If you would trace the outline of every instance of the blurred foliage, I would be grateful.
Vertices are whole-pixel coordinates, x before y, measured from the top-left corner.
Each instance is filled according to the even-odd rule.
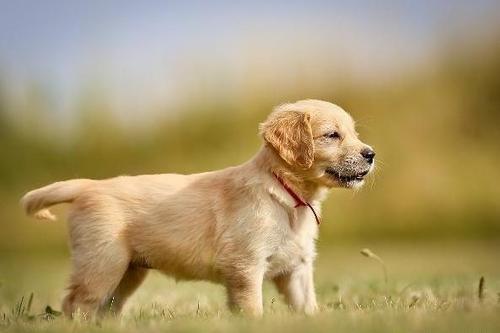
[[[283,92],[263,91],[237,103],[221,99],[217,102],[192,101],[171,112],[166,107],[143,114],[159,118],[146,127],[132,130],[118,121],[103,91],[82,94],[79,104],[78,119],[70,134],[63,132],[48,110],[49,103],[42,89],[34,85],[27,96],[17,99],[7,95],[3,87],[7,84],[0,75],[0,148],[2,155],[0,166],[0,185],[1,218],[0,249],[9,250],[24,248],[62,248],[64,227],[41,225],[25,218],[17,202],[25,191],[58,180],[78,177],[103,178],[117,175],[172,172],[185,173],[200,172],[242,163],[256,152],[261,142],[257,134],[257,126],[277,103],[305,98],[320,98],[339,104],[354,116],[363,139],[375,147],[379,158],[375,175],[360,192],[334,190],[325,204],[321,242],[357,238],[433,238],[496,238],[500,236],[500,182],[496,179],[500,157],[500,48],[485,47],[481,52],[467,52],[450,48],[431,63],[394,78],[383,78],[363,84],[330,76],[321,87],[299,84]]]

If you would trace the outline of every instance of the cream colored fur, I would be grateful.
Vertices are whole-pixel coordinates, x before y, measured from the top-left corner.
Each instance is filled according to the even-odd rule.
[[[200,279],[221,283],[227,287],[229,307],[258,317],[263,313],[262,284],[264,279],[272,279],[292,309],[312,315],[318,308],[314,289],[313,266],[318,227],[311,211],[306,207],[295,207],[295,201],[274,176],[273,172],[283,178],[295,192],[310,203],[320,214],[320,203],[330,187],[349,187],[325,172],[325,166],[353,165],[353,159],[365,145],[357,139],[352,120],[341,108],[327,102],[308,100],[279,106],[260,127],[265,143],[258,153],[250,160],[242,165],[217,171],[188,175],[171,174],[124,176],[103,180],[80,179],[58,182],[30,192],[23,197],[22,203],[27,213],[43,219],[56,219],[47,208],[58,203],[72,203],[68,219],[73,268],[69,290],[63,304],[63,311],[70,316],[77,310],[92,316],[111,307],[113,311],[119,312],[125,301],[141,283],[150,268],[159,270],[177,279]],[[324,133],[333,130],[342,132],[342,141],[333,141],[325,137]]]

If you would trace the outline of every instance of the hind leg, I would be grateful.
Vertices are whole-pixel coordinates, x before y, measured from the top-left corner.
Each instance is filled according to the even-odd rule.
[[[69,292],[63,303],[63,310],[66,315],[72,317],[77,310],[83,317],[94,317],[102,306],[118,286],[129,266],[131,256],[126,237],[124,218],[121,206],[108,196],[91,193],[81,197],[73,203],[73,209],[70,214],[68,220],[73,269],[70,281]]]
[[[95,316],[98,311],[117,287],[122,279],[129,265],[129,255],[125,246],[116,240],[99,244],[85,242],[85,247],[82,246],[73,248],[73,264],[74,266],[69,289],[69,293],[64,300],[63,305],[63,310],[66,316],[72,317],[77,311],[85,318],[90,318]]]
[[[148,269],[139,267],[129,266],[129,267],[123,276],[119,284],[114,291],[105,304],[99,310],[100,314],[112,313],[116,315],[120,313],[126,301],[135,291],[141,284],[144,280],[147,274]]]

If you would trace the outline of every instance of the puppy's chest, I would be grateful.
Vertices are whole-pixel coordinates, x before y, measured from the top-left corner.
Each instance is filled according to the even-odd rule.
[[[269,243],[268,252],[266,259],[266,278],[272,278],[278,275],[294,270],[295,268],[308,262],[313,262],[315,255],[315,245],[313,235],[303,234],[294,234],[294,231],[290,231],[285,235],[280,235],[280,237],[272,239]]]

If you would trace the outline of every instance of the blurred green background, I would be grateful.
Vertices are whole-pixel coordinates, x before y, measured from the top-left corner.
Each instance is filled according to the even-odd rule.
[[[0,49],[0,257],[43,252],[66,252],[65,223],[39,223],[25,217],[17,202],[25,191],[59,180],[79,177],[104,178],[124,174],[167,173],[193,173],[236,165],[249,159],[261,145],[256,128],[276,104],[306,98],[324,99],[340,105],[354,116],[363,139],[377,150],[377,171],[360,192],[333,190],[325,204],[320,243],[421,240],[467,240],[496,242],[500,237],[500,184],[497,173],[500,160],[500,34],[497,5],[493,2],[444,2],[439,4],[387,3],[376,5],[353,3],[265,3],[238,5],[223,2],[209,6],[201,4],[166,4],[120,5],[114,2],[69,4],[55,1],[46,3],[26,2],[4,5]]]

